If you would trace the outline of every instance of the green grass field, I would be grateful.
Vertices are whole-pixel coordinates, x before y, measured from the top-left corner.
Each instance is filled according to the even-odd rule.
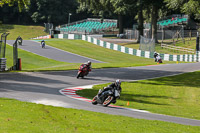
[[[123,82],[122,85],[123,92],[122,90],[121,98],[117,101],[116,105],[132,108],[136,109],[145,110],[155,113],[164,114],[175,116],[190,118],[195,119],[200,119],[200,112],[199,114],[200,108],[200,84],[199,86],[200,78],[200,71],[196,72],[188,73],[175,76],[166,77],[153,79],[149,80],[145,80],[134,82]],[[102,85],[98,85],[93,87],[93,89],[87,89],[76,92],[80,95],[91,99],[97,94],[98,90],[104,88],[102,87],[107,86],[107,84]],[[130,105],[128,107],[127,105],[128,100]]]
[[[22,70],[25,71],[39,71],[56,70],[65,70],[76,69],[78,68],[80,64],[76,63],[69,63],[57,61],[40,56],[20,49],[18,51],[18,55],[20,59],[21,57],[22,63]],[[6,56],[7,60],[7,68],[10,68],[13,64],[13,58],[12,47],[8,45],[7,46]]]
[[[40,26],[32,26],[18,25],[14,25],[2,24],[4,25],[0,25],[0,34],[5,33],[3,32],[11,33],[7,36],[7,40],[16,40],[17,37],[20,36],[25,40],[29,40],[31,38],[44,35],[46,35],[49,33],[46,33],[42,30],[44,30],[44,27]]]
[[[183,125],[173,123],[151,120],[136,119],[122,116],[118,116],[92,112],[88,111],[64,108],[60,107],[55,107],[38,104],[23,102],[11,99],[0,98],[0,122],[1,120],[0,132],[5,133],[28,133],[26,132],[35,133],[69,133],[73,132],[84,133],[105,132],[130,133],[156,133],[160,132],[165,133],[184,133],[182,132],[191,133],[196,133],[200,131],[200,127]]]
[[[30,132],[38,133],[45,132],[57,132],[61,133],[68,132],[125,132],[137,133],[139,132],[146,133],[153,133],[157,132],[168,133],[181,133],[185,132],[190,133],[195,133],[200,131],[200,127],[190,126],[158,121],[154,121],[139,119],[135,119],[127,117],[111,115],[80,110],[62,108],[35,104],[31,103],[23,102],[11,99],[0,98],[0,122],[1,120],[0,132],[10,133],[17,132],[21,133]],[[194,72],[176,76],[133,82],[123,82],[122,85],[123,90],[121,95],[121,99],[117,101],[116,105],[143,110],[147,110],[151,112],[183,117],[196,119],[200,119],[199,110],[200,112],[200,100],[199,79],[200,72]],[[141,66],[157,64],[151,59],[149,59],[138,57],[107,49],[101,47],[81,40],[71,40],[52,39],[46,41],[47,45],[53,46],[67,51],[106,62],[107,63],[93,63],[93,68],[118,67]],[[56,61],[27,52],[19,49],[19,56],[22,60],[22,70],[27,71],[68,70],[79,68],[80,63],[68,63]],[[4,25],[4,27],[0,27],[0,33],[7,31],[10,31],[9,39],[15,39],[19,34],[24,39],[28,39],[35,36],[44,35],[43,28],[44,27],[8,25]],[[83,96],[91,98],[97,93],[98,89],[106,85],[96,85],[93,89],[80,91],[78,93]],[[12,66],[12,47],[7,45],[6,57],[8,66]],[[129,106],[125,103],[130,102]],[[167,63],[175,63],[173,62],[164,62]]]
[[[193,49],[195,50],[196,48],[196,39],[194,36],[193,39],[192,37],[190,41],[190,38],[185,38],[185,43],[183,43],[183,41],[179,39],[176,43],[175,41],[175,44],[170,43],[168,42],[172,40],[165,40],[164,44],[168,44],[169,45],[181,47]],[[187,52],[179,51],[174,50],[170,49],[162,48],[160,45],[162,44],[158,43],[160,44],[156,44],[155,51],[159,53],[168,54],[180,55],[181,54],[188,54]],[[139,43],[134,42],[132,43],[119,43],[119,45],[120,45],[131,48],[135,49],[139,49],[140,45]],[[161,40],[158,41],[161,42]],[[190,54],[192,53],[188,53]]]
[[[47,41],[46,44],[66,51],[68,51],[74,53],[91,58],[105,62],[106,63],[93,63],[93,68],[97,68],[114,67],[123,67],[138,66],[142,66],[156,64],[154,61],[154,59],[149,59],[141,57],[139,57],[127,54],[121,52],[108,49],[101,47],[97,45],[92,44],[85,41],[79,40],[72,40],[58,39],[55,41]],[[164,63],[175,63],[173,62],[169,62],[165,61]]]
[[[92,63],[92,67],[95,68],[102,68],[121,67],[129,67],[138,66],[153,65],[157,65],[154,61],[154,59],[149,59],[135,56],[108,49],[101,47],[85,41],[79,40],[53,39],[49,39],[51,40],[46,41],[46,44],[57,48],[77,54],[87,57],[91,58],[105,62],[106,63]],[[22,70],[26,71],[30,71],[51,70],[67,70],[76,69],[79,67],[80,63],[69,63],[61,62],[53,60],[33,54],[29,52],[19,49],[19,58],[21,58],[22,62]],[[8,68],[13,65],[12,56],[12,48],[11,46],[7,46],[6,54],[7,62],[7,66]],[[176,63],[174,62],[169,62],[165,61],[164,63]]]

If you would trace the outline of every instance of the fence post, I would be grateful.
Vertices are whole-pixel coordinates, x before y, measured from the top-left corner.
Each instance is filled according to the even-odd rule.
[[[197,31],[196,43],[196,51],[199,51],[199,33]]]
[[[18,67],[17,63],[18,65],[18,46],[17,45],[18,37],[13,45],[13,70],[17,70],[17,65]]]
[[[4,33],[1,35],[0,48],[0,71],[5,71],[6,69],[6,60],[5,56],[6,50],[6,39],[8,34],[9,36],[9,33]]]

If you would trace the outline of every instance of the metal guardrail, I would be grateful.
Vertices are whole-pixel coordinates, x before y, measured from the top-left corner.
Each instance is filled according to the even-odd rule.
[[[195,51],[194,49],[193,49],[181,47],[175,46],[164,44],[162,42],[161,46],[162,48],[171,49],[176,51],[180,51],[189,53],[193,53],[194,55]]]

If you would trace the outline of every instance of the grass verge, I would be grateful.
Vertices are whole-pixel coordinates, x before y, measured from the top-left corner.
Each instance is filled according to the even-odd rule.
[[[32,26],[20,25],[16,25],[2,24],[4,25],[0,25],[0,34],[5,32],[9,33],[7,32],[11,33],[7,36],[7,40],[16,40],[17,37],[20,36],[24,39],[22,40],[27,40],[33,37],[42,36],[42,35],[46,35],[49,33],[46,33],[42,30],[44,30],[44,27],[40,26]]]
[[[36,71],[59,70],[65,70],[76,69],[80,66],[79,65],[78,63],[70,63],[62,62],[46,58],[26,51],[21,49],[18,49],[18,55],[22,60],[22,70],[25,71]],[[6,54],[7,62],[7,68],[11,67],[13,64],[13,58],[12,47],[8,45],[7,46]]]
[[[196,38],[192,37],[194,38],[189,39],[191,38],[185,38],[185,42],[184,44],[182,40],[177,41],[174,45],[172,42],[168,42],[168,40],[165,40],[167,41],[162,43],[175,46],[186,48],[194,49],[195,52],[196,46]],[[187,54],[191,54],[192,53],[188,53],[183,51],[179,52],[181,51],[178,51],[171,49],[162,48],[160,45],[161,44],[156,44],[155,51],[159,52],[158,53],[169,54],[178,55]],[[131,48],[135,49],[139,49],[140,45],[139,43],[133,42],[131,43],[119,43],[119,45],[120,45]],[[161,40],[160,41],[161,43]]]
[[[117,101],[116,105],[143,110],[147,110],[154,113],[164,114],[169,115],[189,118],[196,119],[200,119],[200,84],[199,86],[200,78],[200,71],[196,72],[188,73],[175,76],[166,77],[140,81],[134,82],[122,82],[122,91],[121,98]],[[98,89],[102,88],[108,84],[104,84],[95,86],[91,89],[82,90],[77,92],[80,95],[91,99],[98,93]],[[129,100],[129,106],[126,105]]]
[[[120,133],[129,132],[134,133],[143,132],[153,133],[157,132],[168,133],[175,133],[173,132],[180,133],[184,132],[191,133],[195,133],[199,131],[200,127],[183,125],[173,123],[158,121],[149,120],[137,119],[121,116],[110,115],[101,113],[97,113],[88,111],[72,109],[58,107],[48,106],[38,104],[23,102],[11,99],[0,98],[0,120],[1,122],[0,131],[6,133],[25,133],[29,132],[40,133],[53,133],[57,132],[61,133],[72,132],[85,132],[89,133],[98,132],[116,132]]]
[[[69,40],[53,39],[49,39],[46,43],[51,46],[67,51],[87,57],[91,58],[105,62],[106,63],[92,63],[92,67],[95,68],[102,68],[123,67],[144,66],[149,65],[157,65],[154,61],[153,59],[149,59],[135,56],[108,49],[89,43],[85,41],[79,40]],[[24,50],[19,49],[18,53],[20,58],[22,59],[22,69],[25,71],[32,71],[53,70],[65,70],[78,69],[80,63],[68,63],[57,61],[43,57],[37,55],[26,51]],[[13,65],[12,56],[12,47],[8,45],[7,46],[6,54],[7,62],[7,66],[8,68]],[[175,63],[173,62],[163,62],[166,63]]]
[[[154,61],[154,59],[150,59],[142,57],[139,57],[127,54],[121,52],[108,49],[101,47],[97,45],[92,44],[85,41],[79,40],[72,40],[58,39],[55,41],[47,41],[46,43],[51,46],[80,55],[98,60],[105,62],[106,63],[93,63],[93,68],[115,67],[122,67],[141,66],[157,64]],[[175,63],[173,62],[169,62],[165,61],[168,63]]]

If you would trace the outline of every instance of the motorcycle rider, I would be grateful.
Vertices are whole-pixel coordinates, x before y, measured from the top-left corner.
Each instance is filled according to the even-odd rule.
[[[42,39],[41,44],[42,48],[45,48],[45,41],[43,40]]]
[[[155,62],[157,62],[157,59],[156,59],[158,55],[158,54],[155,50],[154,55]]]
[[[92,61],[89,61],[83,64],[87,67],[87,71],[86,75],[88,75],[88,74],[91,70],[92,69],[91,62]]]
[[[21,36],[18,36],[18,40],[17,41],[18,45],[22,45],[22,42],[23,40]]]
[[[156,61],[158,62],[161,58],[159,53],[156,57]]]
[[[99,98],[102,99],[104,95],[104,91],[105,92],[109,90],[111,90],[113,93],[115,89],[119,90],[120,94],[122,89],[121,86],[121,82],[118,78],[114,83],[111,84],[106,87],[104,87],[102,91],[98,94]],[[115,100],[115,102],[116,102],[116,101]]]

